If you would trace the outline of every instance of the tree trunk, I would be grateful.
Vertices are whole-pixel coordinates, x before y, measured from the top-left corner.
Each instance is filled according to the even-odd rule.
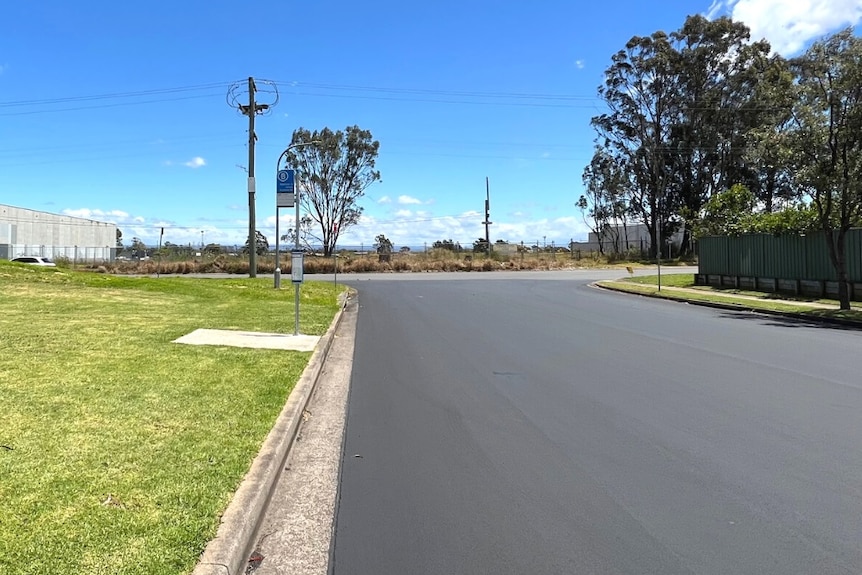
[[[628,234],[627,229],[627,223],[625,219],[622,221],[622,225],[624,237],[625,252],[628,254],[630,250],[630,247]]]
[[[660,257],[660,253],[657,248],[659,248],[657,238],[657,225],[655,221],[653,221],[651,226],[649,226],[650,244],[650,257],[653,259]]]
[[[838,282],[839,309],[843,310],[850,310],[851,308],[849,296],[849,289],[846,268],[838,272],[839,277]]]
[[[323,250],[323,256],[327,258],[331,256],[333,247],[332,242],[332,238],[330,234],[324,231],[323,236],[322,246]]]
[[[825,230],[825,237],[829,251],[830,259],[836,272],[838,284],[838,290],[839,308],[842,310],[850,310],[850,305],[848,279],[846,264],[846,234],[847,230],[842,228],[836,231],[830,230]]]
[[[680,252],[680,256],[687,257],[693,255],[693,234],[689,222],[685,221],[683,228],[683,235],[681,241]]]

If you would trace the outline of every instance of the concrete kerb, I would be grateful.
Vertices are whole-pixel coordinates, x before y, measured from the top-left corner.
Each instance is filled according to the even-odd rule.
[[[314,391],[331,345],[346,308],[348,299],[354,292],[350,290],[340,297],[340,308],[287,400],[275,423],[223,515],[215,538],[209,542],[191,575],[241,575],[245,573],[249,558],[253,551],[260,525],[294,440],[304,412]]]
[[[630,291],[613,286],[603,285],[599,282],[591,283],[591,287],[632,295],[646,297],[711,308],[732,311],[746,311],[766,315],[790,318],[808,322],[837,325],[862,329],[862,323],[840,318],[814,316],[791,312],[784,312],[759,308],[748,306],[743,303],[724,303],[685,299],[685,296],[668,296],[657,293],[646,293]]]

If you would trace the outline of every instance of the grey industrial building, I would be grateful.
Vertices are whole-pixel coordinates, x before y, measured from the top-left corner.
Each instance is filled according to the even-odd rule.
[[[99,262],[112,261],[116,258],[117,228],[115,224],[56,214],[0,204],[0,259],[10,259],[21,256],[41,256],[53,259],[64,258],[74,262]]]

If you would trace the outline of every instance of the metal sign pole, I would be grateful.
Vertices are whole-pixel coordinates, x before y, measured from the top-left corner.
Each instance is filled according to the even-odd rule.
[[[660,196],[657,202],[658,207],[657,224],[657,229],[656,233],[657,237],[657,291],[661,292],[661,259],[662,255],[661,232],[661,199]]]
[[[294,191],[295,213],[295,223],[294,227],[295,243],[294,256],[292,260],[292,277],[295,288],[295,324],[294,335],[299,335],[299,313],[300,287],[302,279],[302,269],[296,271],[294,266],[298,263],[301,267],[303,264],[302,254],[300,246],[300,235],[299,231],[300,221],[300,186],[296,185]]]
[[[292,250],[291,274],[295,289],[294,297],[295,301],[295,324],[294,335],[299,335],[299,313],[300,287],[303,280],[303,260],[304,254],[302,250],[296,250]]]
[[[280,289],[281,272],[279,263],[280,249],[280,233],[279,208],[284,207],[293,207],[295,198],[294,191],[294,170],[280,170],[278,168],[284,155],[284,153],[279,158],[277,162],[276,205],[276,237],[275,260],[275,269],[274,280],[276,289]]]
[[[291,277],[295,289],[294,293],[295,309],[294,335],[299,335],[299,311],[300,287],[303,280],[303,258],[304,254],[300,246],[300,192],[295,170],[290,169],[278,170],[282,158],[287,156],[290,150],[297,147],[320,144],[320,141],[314,141],[291,144],[282,154],[277,162],[277,196],[283,196],[285,200],[278,199],[277,204],[281,207],[295,207],[295,217],[294,234],[295,238],[294,249],[291,254]],[[278,227],[278,210],[276,215]]]
[[[299,305],[300,289],[300,285],[299,281],[294,283],[295,291],[295,317],[294,334],[295,336],[299,335]]]
[[[280,289],[281,271],[279,265],[279,246],[280,242],[279,217],[279,209],[278,202],[276,202],[276,208],[275,213],[276,217],[275,228],[276,237],[275,256],[274,283],[274,289]]]

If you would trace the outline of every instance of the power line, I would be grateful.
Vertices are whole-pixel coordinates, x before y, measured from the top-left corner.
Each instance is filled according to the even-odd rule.
[[[102,140],[98,142],[85,145],[80,143],[49,146],[4,148],[0,150],[0,158],[9,158],[39,154],[50,152],[77,151],[94,152],[101,150],[116,150],[118,146],[131,146],[140,151],[143,147],[165,146],[200,141],[211,143],[216,139],[221,138],[226,139],[231,137],[234,133],[226,132],[219,133],[172,137],[165,139],[156,139],[152,138],[128,140],[118,140],[114,141]]]
[[[12,107],[42,105],[50,104],[108,99],[126,98],[191,91],[216,88],[225,88],[230,82],[220,82],[216,83],[202,84],[169,88],[99,94],[91,95],[62,97],[47,99],[24,100],[0,102],[0,107]]]
[[[334,90],[349,90],[395,94],[437,95],[463,97],[487,97],[521,99],[537,99],[571,101],[587,100],[591,101],[598,99],[594,96],[586,96],[566,94],[553,94],[512,92],[444,90],[436,89],[394,88],[367,86],[343,85],[328,83],[309,83],[293,81],[280,83],[291,87],[304,87]]]
[[[122,102],[96,105],[92,106],[81,106],[77,107],[53,109],[33,110],[14,112],[4,112],[0,113],[3,117],[32,115],[75,111],[94,110],[141,105],[197,99],[210,98],[215,97],[217,94],[200,95],[155,99],[131,102]]]
[[[354,225],[358,227],[367,226],[372,226],[397,224],[418,223],[424,223],[436,221],[443,221],[481,218],[481,214],[477,212],[474,214],[465,214],[454,216],[438,216],[414,219],[375,220],[372,222],[362,222],[361,220]]]
[[[596,105],[550,104],[525,102],[489,101],[477,101],[445,99],[407,98],[403,98],[392,96],[375,96],[317,93],[318,92],[293,92],[292,95],[297,96],[323,97],[349,99],[354,99],[407,102],[430,103],[465,105],[496,106],[503,106],[568,109],[583,108],[595,109]]]

